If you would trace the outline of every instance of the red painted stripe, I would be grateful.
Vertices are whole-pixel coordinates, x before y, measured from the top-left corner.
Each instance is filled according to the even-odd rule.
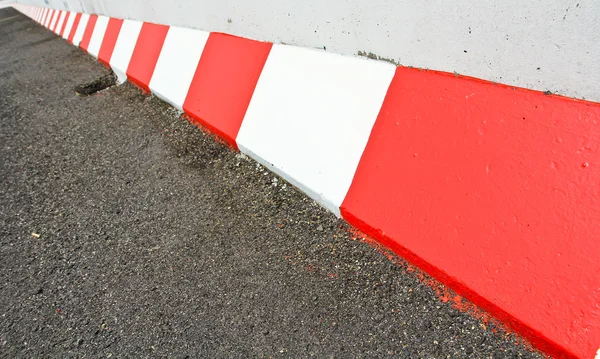
[[[62,11],[58,10],[56,13],[56,23],[55,21],[54,26],[52,26],[51,31],[56,32],[56,28],[58,24],[58,21],[62,13]],[[52,25],[52,22],[51,24]]]
[[[72,27],[69,35],[68,40],[71,43],[73,43],[73,39],[77,30],[82,14],[80,13],[76,13]]]
[[[110,60],[115,47],[118,36],[124,20],[120,19],[110,18],[107,27],[100,49],[98,57],[99,61],[105,65],[109,66]]]
[[[184,111],[193,119],[224,139],[237,149],[235,141],[260,75],[272,47],[271,43],[261,42],[219,33],[211,33],[204,48],[203,52],[183,106]]]
[[[170,26],[148,23],[144,23],[142,27],[127,70],[127,77],[136,85],[140,87],[145,91],[150,92],[148,86],[152,76],[166,36]]]
[[[600,342],[600,240],[600,105],[439,73],[398,67],[349,191],[341,208],[342,215],[349,222],[382,242],[519,331],[543,350],[558,357],[593,358]]]
[[[90,15],[80,43],[80,48],[81,48],[87,52],[87,51],[91,37],[93,33],[98,16],[96,15]]]
[[[67,25],[68,20],[71,15],[71,12],[67,12],[61,28],[60,31],[59,36],[63,37],[64,36],[64,32]]]

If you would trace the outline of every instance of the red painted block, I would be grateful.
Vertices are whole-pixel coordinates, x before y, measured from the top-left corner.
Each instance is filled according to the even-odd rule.
[[[144,23],[142,27],[133,52],[127,71],[127,78],[145,91],[150,91],[148,86],[155,68],[159,56],[166,36],[170,26],[148,23]]]
[[[93,33],[98,17],[97,15],[90,15],[80,43],[80,48],[87,52],[87,51],[91,37]]]
[[[75,16],[74,20],[68,39],[68,41],[72,44],[76,32],[82,15],[81,13],[77,13]]]
[[[271,43],[261,42],[220,33],[211,33],[207,41],[183,106],[184,112],[236,148],[236,138],[256,85],[272,46]]]
[[[98,57],[99,61],[105,65],[109,66],[110,60],[123,23],[123,20],[121,19],[110,18],[107,27],[100,49]]]
[[[72,13],[71,12],[67,12],[61,28],[60,31],[59,36],[63,37],[64,35],[65,29],[67,25],[67,23]]]
[[[342,215],[349,222],[385,244],[513,327],[541,349],[557,357],[594,358],[600,343],[600,105],[451,75],[405,68],[398,68],[357,169],[354,180],[341,208]]]

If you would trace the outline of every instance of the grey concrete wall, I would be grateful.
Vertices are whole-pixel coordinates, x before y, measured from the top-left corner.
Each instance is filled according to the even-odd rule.
[[[452,0],[215,0],[18,0],[18,2],[105,15],[229,33],[251,38],[308,47],[321,48],[340,54],[356,56],[361,53],[374,55],[403,65],[454,72],[502,83],[562,94],[568,96],[600,102],[600,0],[510,0],[496,1]]]

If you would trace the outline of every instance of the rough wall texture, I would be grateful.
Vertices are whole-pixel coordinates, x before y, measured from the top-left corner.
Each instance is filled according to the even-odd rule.
[[[600,2],[593,0],[534,0],[530,1],[508,0],[502,2],[457,0],[452,2],[437,0],[417,2],[406,0],[259,0],[251,1],[227,0],[17,0],[17,2],[83,12],[229,33],[251,38],[308,47],[323,48],[333,52],[348,55],[368,54],[404,65],[459,73],[497,82],[600,102],[600,35]]]

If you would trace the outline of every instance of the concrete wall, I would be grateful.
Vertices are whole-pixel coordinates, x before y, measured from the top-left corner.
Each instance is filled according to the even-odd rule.
[[[320,48],[345,55],[370,54],[404,65],[459,73],[492,81],[529,88],[600,102],[600,0],[518,0],[490,1],[456,0],[452,1],[434,0],[218,0],[17,0],[17,2],[103,15],[230,33],[250,38],[307,47]]]

